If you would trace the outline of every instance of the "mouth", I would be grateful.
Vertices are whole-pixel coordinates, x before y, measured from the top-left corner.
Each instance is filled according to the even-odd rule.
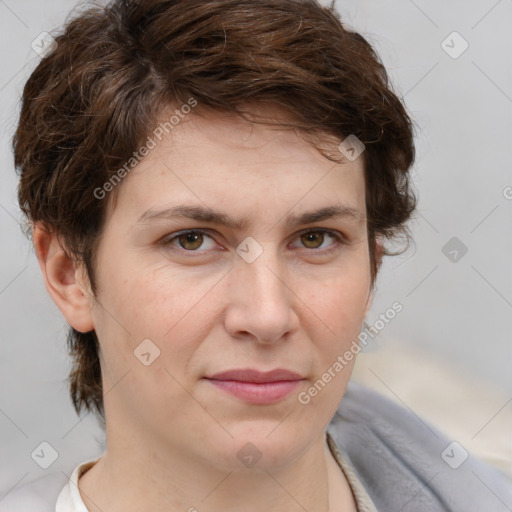
[[[304,379],[300,374],[286,369],[280,369],[264,372],[252,369],[238,369],[218,373],[206,378],[204,378],[216,387],[248,403],[264,405],[278,402],[290,394]]]

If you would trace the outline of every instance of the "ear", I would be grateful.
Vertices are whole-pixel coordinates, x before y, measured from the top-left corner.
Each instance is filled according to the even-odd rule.
[[[376,280],[382,262],[382,258],[384,254],[384,247],[382,241],[376,236],[375,245],[376,272],[375,278]],[[364,312],[365,317],[371,307],[373,301],[374,293],[374,288],[373,286],[369,293],[368,298]]]
[[[67,256],[58,238],[57,232],[40,223],[33,225],[32,234],[35,252],[40,266],[47,291],[64,316],[70,326],[81,332],[88,332],[94,329],[92,313],[92,307],[94,300],[83,265],[79,265]]]

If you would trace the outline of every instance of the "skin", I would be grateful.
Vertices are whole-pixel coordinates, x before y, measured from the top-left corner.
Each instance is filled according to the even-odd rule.
[[[99,337],[107,431],[107,452],[79,481],[80,492],[89,511],[236,511],[355,511],[355,502],[345,478],[326,445],[325,430],[343,396],[352,370],[353,360],[306,406],[298,401],[298,394],[312,386],[357,337],[371,300],[371,275],[366,221],[363,157],[340,165],[325,158],[293,131],[252,124],[229,115],[198,116],[190,113],[118,186],[115,198],[109,197],[108,216],[96,259],[97,295],[93,298],[84,268],[69,261],[55,236],[36,225],[33,232],[36,251],[48,291],[70,325],[83,333],[94,329]],[[305,377],[297,389],[279,402],[268,405],[252,405],[213,386],[204,376],[233,368],[290,369]],[[186,218],[138,220],[147,209],[160,210],[178,205],[190,205],[222,211],[235,219],[249,219],[244,229]],[[348,206],[358,212],[358,217],[344,216],[288,227],[286,217],[334,205]],[[147,367],[133,354],[139,344],[147,338],[159,349],[161,354]],[[250,235],[264,251],[249,264],[235,250]],[[236,453],[250,442],[262,456],[253,467],[244,467]],[[171,237],[186,229],[209,229],[197,242]],[[344,235],[345,243],[317,231],[321,227]],[[276,108],[267,114],[280,115]]]

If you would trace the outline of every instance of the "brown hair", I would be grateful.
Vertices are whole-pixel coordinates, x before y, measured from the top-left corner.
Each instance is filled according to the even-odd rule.
[[[322,134],[341,140],[353,133],[365,146],[364,158],[368,232],[373,284],[377,271],[375,239],[408,235],[405,224],[417,204],[407,174],[414,160],[413,125],[401,101],[393,91],[378,55],[361,35],[344,27],[335,11],[310,0],[114,0],[106,6],[92,6],[68,20],[50,52],[41,60],[24,87],[20,120],[13,139],[15,165],[20,174],[19,203],[30,223],[38,222],[57,233],[72,257],[84,264],[95,295],[94,255],[106,217],[107,201],[99,200],[94,191],[103,186],[131,158],[135,149],[141,146],[164,108],[189,102],[192,97],[200,109],[231,112],[244,116],[244,104],[276,104],[290,114],[291,126],[307,136]],[[81,333],[71,328],[67,340],[74,364],[69,377],[71,399],[78,414],[82,408],[95,412],[104,422],[103,395],[96,332]]]

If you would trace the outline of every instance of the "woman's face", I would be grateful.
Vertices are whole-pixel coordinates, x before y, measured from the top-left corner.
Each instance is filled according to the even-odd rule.
[[[92,311],[93,324],[100,341],[107,425],[158,454],[170,449],[224,470],[243,470],[243,465],[265,469],[288,464],[306,451],[322,435],[344,393],[354,360],[342,367],[335,364],[356,340],[370,299],[370,266],[365,211],[365,194],[362,157],[339,165],[322,156],[295,133],[249,123],[231,116],[200,117],[191,114],[162,139],[119,185],[115,207],[110,209],[96,259],[98,293]],[[244,374],[211,380],[217,373],[239,369],[266,372],[278,369],[294,372],[299,380],[289,383],[290,375],[267,376],[274,384],[239,382],[255,380]],[[308,391],[318,380],[316,393]]]

